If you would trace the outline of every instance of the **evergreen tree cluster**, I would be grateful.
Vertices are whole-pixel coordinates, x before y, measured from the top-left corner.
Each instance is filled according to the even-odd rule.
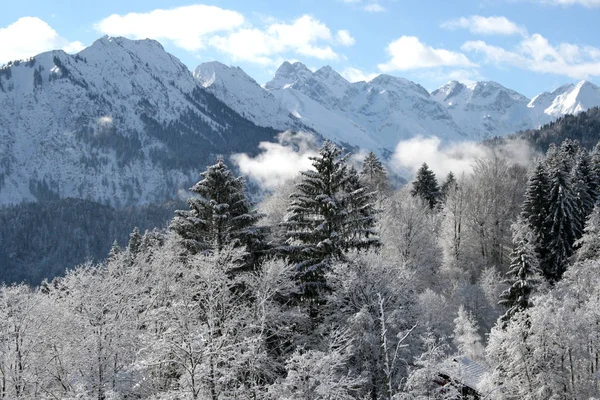
[[[570,262],[575,250],[575,242],[582,237],[585,223],[591,213],[599,195],[600,173],[599,154],[600,146],[596,146],[590,153],[571,140],[565,140],[560,147],[550,146],[545,158],[539,162],[530,174],[521,215],[537,239],[533,243],[540,261],[541,273],[551,284],[560,280]]]
[[[98,262],[104,259],[115,240],[122,246],[127,243],[129,233],[137,226],[143,231],[166,226],[173,214],[174,210],[180,207],[180,202],[168,202],[161,205],[152,205],[117,209],[88,200],[74,199],[56,199],[49,196],[48,200],[0,209],[0,283],[9,284],[23,282],[33,285],[38,285],[44,280],[64,275],[66,269],[90,260]]]
[[[423,163],[416,173],[415,181],[412,184],[412,188],[411,195],[420,197],[427,205],[428,203],[430,209],[434,209],[438,204],[443,203],[450,190],[456,186],[456,178],[452,172],[449,172],[445,180],[440,187],[435,174],[429,167],[427,163]]]
[[[600,139],[600,107],[592,107],[587,110],[576,114],[578,115],[567,114],[537,129],[528,130],[504,137],[497,137],[487,142],[494,144],[499,144],[516,139],[519,140],[524,140],[537,150],[542,152],[546,152],[552,144],[559,144],[566,140],[574,140],[579,142],[582,147],[588,150],[592,149]]]

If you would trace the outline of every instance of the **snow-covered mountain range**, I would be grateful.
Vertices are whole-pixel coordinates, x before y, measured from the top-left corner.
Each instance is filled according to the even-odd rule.
[[[469,85],[451,81],[431,93],[416,83],[389,75],[381,75],[368,82],[351,83],[327,66],[313,72],[300,62],[292,64],[284,62],[277,71],[273,79],[265,84],[262,93],[254,80],[254,91],[261,94],[235,102],[228,100],[250,94],[244,82],[250,78],[237,68],[230,68],[220,64],[218,71],[207,76],[200,74],[195,75],[207,89],[234,109],[259,124],[274,126],[285,126],[280,119],[269,123],[269,114],[261,111],[283,108],[304,124],[331,139],[360,147],[393,150],[398,141],[416,136],[437,136],[446,141],[479,140],[537,127],[568,113],[577,113],[600,104],[600,88],[588,81],[565,85],[550,93],[543,93],[531,99],[496,82],[479,82]],[[253,105],[261,102],[267,97],[268,107],[263,106],[258,115],[252,116],[252,112],[258,109]],[[210,68],[214,63],[200,64],[197,71]]]
[[[259,141],[272,141],[278,132],[285,130],[310,130],[350,148],[372,149],[382,153],[393,151],[398,141],[418,136],[438,136],[446,142],[481,139],[538,126],[567,113],[576,113],[600,104],[600,88],[589,82],[565,85],[550,93],[543,93],[531,99],[493,82],[479,82],[472,85],[450,82],[431,93],[416,83],[389,75],[381,75],[368,82],[351,83],[327,65],[313,72],[301,63],[284,62],[271,80],[262,87],[241,69],[214,62],[201,64],[192,72],[156,41],[103,37],[76,55],[53,51],[41,54],[29,60],[9,63],[0,69],[0,206],[56,196],[86,198],[117,205],[157,202],[171,197],[197,179],[199,172],[219,154],[256,152]]]

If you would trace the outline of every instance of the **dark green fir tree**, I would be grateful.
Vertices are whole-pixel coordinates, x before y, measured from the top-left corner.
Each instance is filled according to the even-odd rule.
[[[435,174],[431,171],[426,163],[423,163],[417,172],[415,180],[412,184],[413,188],[411,192],[412,196],[419,196],[425,203],[429,205],[430,209],[434,209],[439,199],[440,191]]]
[[[262,216],[251,205],[246,196],[244,189],[245,185],[242,177],[235,177],[224,161],[222,157],[218,157],[216,164],[208,167],[201,175],[203,179],[196,183],[190,190],[199,196],[188,199],[189,210],[178,210],[169,228],[179,234],[185,246],[192,254],[214,250],[220,251],[228,245],[239,246],[245,246],[250,256],[246,262],[246,266],[256,266],[260,257],[266,249],[264,228],[260,228],[255,225]]]
[[[349,168],[346,163],[347,156],[331,142],[326,141],[321,148],[318,156],[311,158],[314,170],[300,172],[303,179],[297,184],[296,191],[291,196],[291,201],[283,226],[286,231],[286,244],[280,248],[281,253],[296,265],[296,276],[301,297],[318,303],[327,287],[326,280],[326,272],[333,261],[344,259],[345,252],[355,249],[366,249],[380,244],[375,231],[374,209],[371,203],[372,195],[362,185],[355,170]]]

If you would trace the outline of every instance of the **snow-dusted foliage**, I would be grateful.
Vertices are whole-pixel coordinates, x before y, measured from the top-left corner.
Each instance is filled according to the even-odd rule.
[[[563,278],[552,291],[539,295],[533,299],[534,306],[524,311],[514,314],[507,326],[499,325],[492,331],[488,348],[489,361],[494,367],[489,382],[496,389],[491,397],[501,399],[513,398],[534,399],[565,398],[586,398],[597,397],[600,392],[600,383],[598,379],[598,366],[600,343],[597,326],[600,321],[598,298],[600,263],[596,260],[573,264],[565,273]]]
[[[600,397],[600,292],[599,207],[589,208],[597,187],[596,156],[570,141],[553,148],[531,171],[527,182],[525,170],[494,152],[476,162],[472,173],[449,180],[433,208],[428,198],[410,194],[410,187],[380,194],[377,211],[364,179],[334,144],[325,142],[311,169],[267,198],[259,208],[267,215],[261,221],[245,196],[243,180],[235,177],[220,158],[194,187],[189,210],[177,212],[168,231],[133,231],[126,246],[115,243],[102,264],[87,262],[36,288],[22,285],[0,286],[0,398],[13,399],[257,399],[338,399],[411,400],[468,398],[509,399],[579,399]],[[261,257],[251,257],[265,236],[280,251],[260,252]]]
[[[438,214],[430,210],[429,205],[420,198],[412,196],[407,188],[403,188],[385,199],[382,206],[383,210],[379,218],[380,234],[383,245],[382,253],[390,259],[397,260],[408,268],[414,271],[416,277],[424,287],[433,285],[435,280],[434,275],[440,263],[441,250],[437,241],[439,222]]]
[[[472,316],[468,313],[462,305],[458,309],[458,314],[454,321],[455,326],[454,330],[453,341],[459,353],[460,354],[474,360],[479,360],[483,359],[484,348],[482,344],[482,339],[478,332],[478,327]]]
[[[589,260],[587,259],[595,260],[600,258],[600,205],[596,205],[586,221],[583,236],[574,244],[577,248],[576,257],[578,261]]]

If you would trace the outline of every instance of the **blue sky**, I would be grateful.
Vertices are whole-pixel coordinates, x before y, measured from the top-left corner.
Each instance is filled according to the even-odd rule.
[[[102,35],[157,39],[192,70],[201,62],[216,60],[241,67],[261,84],[269,80],[283,60],[300,61],[312,68],[330,65],[351,80],[368,79],[381,72],[411,79],[431,91],[451,79],[463,81],[493,80],[529,96],[553,89],[565,83],[587,79],[600,85],[600,0],[294,0],[231,0],[194,2],[173,0],[105,0],[98,2],[47,0],[28,0],[3,4],[0,16],[0,64],[56,48],[76,52]]]

